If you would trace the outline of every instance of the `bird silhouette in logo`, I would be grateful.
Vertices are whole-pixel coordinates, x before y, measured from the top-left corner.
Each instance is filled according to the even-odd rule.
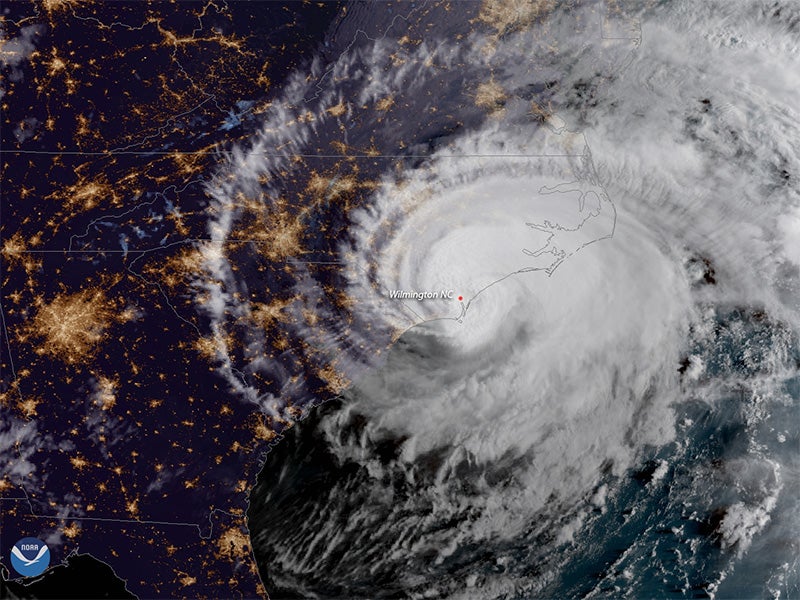
[[[39,550],[35,558],[30,560],[25,557],[17,546],[12,547],[12,554],[17,558],[24,563],[24,566],[30,566],[40,561],[48,551],[48,547],[44,544]]]

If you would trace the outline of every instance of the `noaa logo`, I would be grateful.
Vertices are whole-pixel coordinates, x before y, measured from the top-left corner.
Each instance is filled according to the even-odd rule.
[[[49,565],[50,559],[50,554],[47,545],[39,539],[31,537],[27,537],[20,540],[12,547],[11,554],[11,563],[14,569],[21,575],[28,577],[36,576],[45,571]]]

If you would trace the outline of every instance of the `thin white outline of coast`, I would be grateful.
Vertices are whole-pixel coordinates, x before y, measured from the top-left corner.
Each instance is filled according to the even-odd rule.
[[[591,149],[584,133],[568,129],[565,121],[556,114],[550,116],[546,124],[557,136],[565,132],[574,135],[580,135],[584,141],[584,152],[580,154],[524,154],[525,158],[583,158],[590,185],[600,189],[612,211],[612,221],[610,233],[584,243],[556,260],[547,267],[532,267],[519,269],[508,273],[490,282],[482,287],[470,297],[459,302],[461,311],[457,316],[447,317],[424,318],[412,308],[406,300],[398,300],[402,307],[416,316],[417,320],[410,318],[411,324],[400,332],[396,339],[415,327],[437,321],[450,320],[463,324],[470,306],[478,297],[490,288],[516,275],[544,271],[549,278],[563,262],[588,246],[606,239],[613,239],[617,223],[617,210],[612,198],[600,181],[593,163]],[[643,41],[641,23],[638,18],[623,15],[616,18],[609,15],[608,0],[602,0],[603,9],[600,21],[600,38],[606,40],[628,40],[634,43],[628,54],[627,59],[618,70],[617,75],[622,75],[634,60],[635,53],[640,47]],[[552,188],[541,187],[538,194],[547,193],[581,191],[580,187],[585,180],[577,179],[570,182],[565,182]],[[557,229],[568,231],[579,231],[591,218],[598,217],[600,213],[587,215],[576,228],[563,228],[559,225],[542,227],[535,223],[525,223],[530,227],[544,231]],[[615,23],[620,28],[620,21],[627,21],[626,26],[633,35],[606,35],[613,31]],[[524,254],[534,255],[544,253],[556,233],[551,233],[545,245],[533,251],[521,249]],[[348,264],[344,261],[290,261],[299,264]],[[317,88],[330,73],[326,69],[317,83]],[[382,37],[386,37],[399,15],[392,21]],[[348,49],[355,43],[355,38],[360,32],[370,39],[366,32],[358,31]],[[403,19],[407,20],[418,7],[414,7]],[[556,189],[570,184],[576,184],[575,188]],[[381,294],[388,296],[389,289],[382,287]],[[582,212],[585,193],[580,198]],[[357,296],[350,296],[356,300],[366,300]],[[427,4],[427,0],[423,0],[421,8]],[[521,156],[509,154],[508,158]],[[450,155],[446,158],[462,158]],[[362,266],[357,269],[365,270]]]
[[[398,334],[389,347],[393,347],[398,338],[413,328],[423,324],[441,320],[452,320],[462,323],[472,302],[478,298],[483,292],[513,276],[525,273],[545,271],[550,277],[561,263],[582,249],[598,241],[613,238],[616,227],[617,213],[612,198],[606,193],[606,197],[613,212],[613,222],[610,234],[586,242],[559,259],[548,267],[535,267],[520,269],[509,273],[487,284],[470,297],[461,302],[461,313],[455,317],[439,317],[425,320],[420,317],[421,321],[415,322]],[[32,505],[25,488],[21,487],[24,497],[0,496],[0,504],[4,501],[26,503],[31,512],[27,516],[37,519],[54,519],[63,520],[67,518],[76,521],[97,521],[110,522],[128,525],[144,524],[157,525],[192,527],[196,528],[200,539],[210,539],[214,534],[214,527],[213,516],[218,513],[235,516],[221,509],[211,509],[206,516],[209,522],[208,533],[204,535],[202,523],[195,523],[171,521],[155,521],[81,516],[61,517],[57,515],[37,514]],[[139,142],[127,147],[96,152],[85,152],[63,151],[58,152],[36,151],[7,151],[22,154],[57,154],[68,155],[75,154],[87,156],[121,154],[162,154],[162,152],[149,152],[145,150],[126,151],[133,146],[140,145],[147,140],[149,136]],[[144,249],[132,249],[130,253],[139,255],[125,269],[137,277],[144,280],[142,276],[132,270],[133,264],[145,255],[154,252],[162,251],[174,245],[189,244],[211,241],[204,239],[185,239],[176,241],[166,245]],[[605,192],[605,188],[600,183],[595,172],[588,143],[584,135],[585,153],[577,155],[524,155],[531,158],[576,157],[585,157],[588,169],[591,174],[595,185]],[[87,232],[81,235],[75,234],[70,237],[68,249],[50,249],[38,251],[28,251],[32,253],[49,252],[66,254],[75,253],[117,253],[122,251],[115,249],[97,249],[81,250],[72,248],[73,240],[85,237],[89,231],[87,227]],[[621,36],[605,36],[607,26],[611,23],[607,10],[607,0],[604,0],[603,5],[605,9],[601,18],[600,30],[602,39],[637,40],[636,48],[642,43],[641,30],[637,20],[638,36],[629,37]],[[16,375],[8,341],[8,330],[5,323],[5,316],[2,306],[2,298],[0,298],[0,325],[4,331],[6,344],[9,350],[10,364],[14,380],[16,380]],[[168,296],[157,282],[149,282],[158,286],[168,305],[179,319],[191,325],[196,329],[196,325],[181,316],[169,300]],[[342,395],[340,392],[320,401],[309,404],[304,415],[300,420],[309,414],[313,409],[326,402]],[[422,0],[421,7],[415,7],[404,17],[397,15],[381,37],[385,37],[398,18],[408,19],[413,12],[427,5],[427,0]],[[297,261],[289,260],[285,262],[304,264],[347,264],[343,261]],[[127,591],[128,581],[118,575],[112,565],[88,553],[86,554],[110,567],[115,576],[123,582]],[[120,215],[102,215],[97,220],[104,218],[118,218],[142,207],[138,205]],[[284,437],[281,433],[266,449],[261,458],[276,444]],[[354,44],[360,32],[368,38],[372,39],[365,32],[358,30],[348,48]],[[197,106],[188,112],[191,112],[215,97],[211,95],[205,99]],[[322,74],[317,86],[321,84],[323,79],[331,74],[327,71]],[[623,72],[630,62],[619,68],[619,73]],[[263,469],[263,459],[255,475]],[[167,120],[167,124],[172,120],[182,115],[176,115]],[[398,155],[397,158],[411,158],[406,155]],[[410,311],[419,316],[412,308],[406,306]],[[565,184],[580,183],[580,181],[572,181]],[[577,230],[587,221],[585,219],[577,228]],[[255,557],[251,550],[251,557],[255,562]],[[452,156],[448,158],[463,158],[459,156]],[[122,23],[112,23],[117,25],[126,26]],[[259,573],[258,580],[263,584]],[[73,16],[79,18],[73,11]],[[429,155],[423,158],[431,158]],[[507,157],[512,158],[513,154]]]
[[[583,191],[581,188],[587,185],[599,189],[604,197],[604,204],[611,208],[611,232],[583,243],[560,256],[554,254],[555,260],[546,267],[526,267],[509,272],[480,287],[477,292],[459,302],[461,312],[457,315],[426,318],[413,309],[410,302],[402,298],[395,301],[417,318],[406,315],[412,323],[398,334],[404,334],[415,327],[438,321],[454,321],[463,324],[470,306],[478,297],[490,288],[514,276],[528,273],[543,272],[550,278],[562,263],[586,247],[603,240],[613,238],[616,230],[617,218],[616,206],[607,191],[600,182],[594,167],[590,148],[584,134],[568,130],[565,126],[553,131],[559,135],[564,132],[574,135],[580,135],[585,142],[583,154],[551,154],[525,155],[526,158],[579,158],[584,160],[584,178],[579,177],[569,182],[564,182],[552,187],[543,186],[538,190],[539,194],[582,192],[580,201],[582,206],[586,194],[593,190]],[[589,212],[576,227],[565,227],[558,224],[525,222],[528,227],[550,233],[544,245],[534,250],[520,249],[520,253],[535,256],[547,253],[551,242],[558,230],[574,232],[578,231],[592,219],[600,216],[603,212],[602,206],[595,212]],[[347,265],[346,261],[286,261],[298,264],[338,264]],[[374,297],[350,296],[355,300],[374,302]],[[388,296],[389,288],[381,287],[381,296]],[[357,269],[366,272],[366,268],[358,265]]]

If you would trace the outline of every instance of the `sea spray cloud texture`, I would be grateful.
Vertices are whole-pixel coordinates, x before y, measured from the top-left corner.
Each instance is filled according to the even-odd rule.
[[[341,397],[294,427],[268,458],[251,506],[251,532],[268,590],[314,596],[564,597],[570,595],[646,597],[691,594],[786,597],[797,593],[797,282],[798,122],[794,98],[799,87],[796,18],[789,4],[671,2],[624,6],[630,21],[601,21],[601,5],[549,6],[546,16],[505,28],[501,36],[475,31],[458,40],[432,33],[398,65],[385,63],[398,46],[387,38],[356,44],[341,55],[325,77],[314,73],[315,121],[286,133],[271,124],[238,169],[245,178],[282,167],[288,159],[258,159],[259,145],[282,135],[295,152],[318,146],[331,107],[345,101],[353,139],[367,135],[383,151],[400,135],[360,116],[358,105],[383,98],[410,109],[398,126],[412,160],[385,165],[367,202],[351,211],[335,256],[342,261],[355,326],[338,334],[379,350],[400,332],[407,331],[374,367],[362,356],[343,355],[336,364],[354,382]],[[442,95],[430,100],[464,116],[464,124],[431,141],[411,107],[433,87],[445,90],[454,72],[487,84],[473,96],[484,117]],[[462,303],[390,299],[386,291],[457,289]],[[575,29],[578,23],[600,23],[617,36]],[[534,49],[546,36],[559,50],[539,55]],[[310,96],[300,83],[290,94]],[[377,68],[362,72],[364,56]]]

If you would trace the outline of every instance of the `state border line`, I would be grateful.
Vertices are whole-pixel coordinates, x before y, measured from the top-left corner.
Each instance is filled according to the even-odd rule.
[[[394,158],[422,159],[429,158],[581,158],[587,155],[583,153],[552,153],[548,154],[532,153],[496,153],[474,154],[335,154],[301,153],[254,152],[250,154],[281,158],[331,158],[346,159],[350,158],[365,159]],[[71,156],[108,157],[122,155],[168,156],[181,155],[222,155],[235,154],[232,150],[164,151],[65,151],[0,149],[0,155],[11,154],[54,156]]]
[[[204,536],[202,523],[190,522],[149,520],[131,519],[107,517],[96,517],[73,515],[55,515],[39,514],[34,511],[30,498],[26,495],[21,497],[6,497],[0,496],[0,502],[14,502],[27,504],[29,511],[22,516],[38,519],[61,521],[88,521],[104,523],[118,523],[122,525],[148,525],[190,527],[197,529],[200,540],[210,540],[214,534],[214,524],[213,519],[216,514],[222,514],[235,519],[242,517],[223,509],[214,508],[207,512],[208,526],[208,534]],[[0,536],[2,533],[2,520],[5,516],[0,510]]]

